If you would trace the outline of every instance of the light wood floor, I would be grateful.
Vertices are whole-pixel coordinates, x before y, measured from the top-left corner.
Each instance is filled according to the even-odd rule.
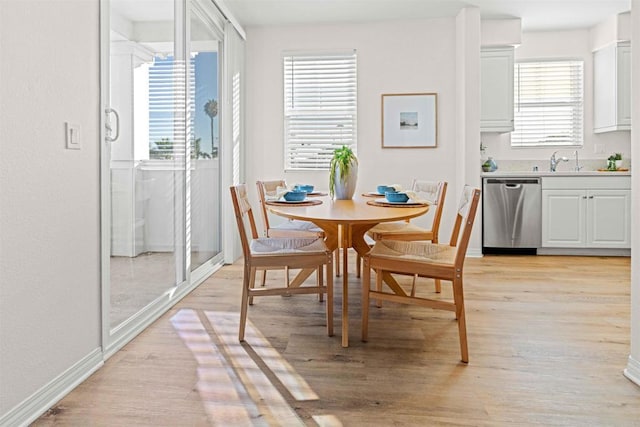
[[[223,268],[112,358],[103,367],[36,422],[35,426],[196,426],[277,425],[366,426],[501,425],[640,426],[640,388],[622,376],[629,352],[630,258],[488,256],[481,259],[468,259],[465,268],[465,289],[470,359],[468,366],[460,363],[457,329],[452,313],[386,303],[382,309],[372,308],[369,343],[360,342],[360,281],[351,275],[350,300],[350,348],[341,348],[339,310],[342,293],[336,293],[336,337],[325,336],[324,305],[313,295],[259,298],[249,310],[250,326],[245,345],[237,343],[237,326],[240,295],[241,263]],[[433,295],[433,285],[423,278],[421,292]],[[451,297],[450,287],[443,283],[442,299]],[[271,274],[272,280],[282,280],[281,272]]]

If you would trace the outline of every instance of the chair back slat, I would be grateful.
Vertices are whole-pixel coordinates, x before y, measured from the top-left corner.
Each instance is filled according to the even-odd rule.
[[[247,184],[240,184],[235,186],[230,186],[230,191],[234,208],[235,215],[242,246],[244,256],[246,257],[250,256],[250,248],[249,243],[250,239],[254,239],[258,238],[257,227],[256,229],[255,221],[250,203],[248,199]],[[250,236],[247,232],[247,221],[250,228]]]
[[[258,190],[259,199],[264,228],[264,235],[267,236],[270,225],[268,213],[265,203],[268,196],[275,196],[275,195],[279,187],[286,187],[286,183],[285,180],[273,180],[269,181],[256,181],[256,185]]]
[[[435,209],[431,229],[433,237],[433,242],[437,243],[438,239],[439,231],[446,193],[448,183],[445,181],[422,181],[415,178],[412,185],[412,190],[417,193],[419,193],[421,198],[428,200],[435,206]]]
[[[455,265],[460,269],[463,265],[478,207],[481,191],[465,184],[458,208],[454,228],[452,233],[450,245],[456,247]]]

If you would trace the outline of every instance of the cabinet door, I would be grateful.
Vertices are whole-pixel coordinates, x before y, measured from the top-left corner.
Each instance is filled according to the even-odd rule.
[[[587,193],[587,246],[597,248],[630,248],[630,228],[631,190],[589,190]]]
[[[610,45],[594,52],[593,57],[593,111],[594,133],[598,133],[625,130],[630,130],[631,122],[631,54],[630,43],[622,42]]]
[[[503,48],[483,49],[481,55],[481,132],[511,132],[514,126],[513,93],[514,54],[513,47]]]
[[[558,190],[542,190],[542,247],[584,247],[586,242],[585,229],[585,209],[587,197],[585,190]]]
[[[617,91],[617,98],[618,123],[621,129],[631,129],[631,47],[625,44],[617,48],[617,64],[618,68],[617,73],[617,80],[618,84]]]

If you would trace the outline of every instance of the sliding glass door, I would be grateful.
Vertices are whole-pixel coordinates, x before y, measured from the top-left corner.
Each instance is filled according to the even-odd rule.
[[[219,117],[220,101],[219,79],[220,71],[220,50],[223,34],[219,27],[214,11],[208,11],[205,3],[192,2],[190,10],[189,43],[192,89],[190,93],[189,112],[192,147],[193,151],[190,160],[190,234],[191,238],[190,267],[192,272],[213,259],[221,252],[221,224],[220,193],[221,171],[220,163],[221,153]]]
[[[116,350],[184,294],[199,280],[208,275],[221,260],[220,191],[220,135],[218,121],[221,114],[219,100],[219,68],[222,33],[219,28],[217,12],[208,0],[111,0],[103,1],[102,8],[108,31],[103,30],[103,51],[102,86],[105,130],[102,154],[103,313],[106,354]]]

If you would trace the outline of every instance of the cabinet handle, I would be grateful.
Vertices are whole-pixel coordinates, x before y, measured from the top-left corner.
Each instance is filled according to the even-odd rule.
[[[590,196],[587,198],[592,199],[594,198],[594,196]]]
[[[587,196],[582,196],[583,199],[587,199]]]

